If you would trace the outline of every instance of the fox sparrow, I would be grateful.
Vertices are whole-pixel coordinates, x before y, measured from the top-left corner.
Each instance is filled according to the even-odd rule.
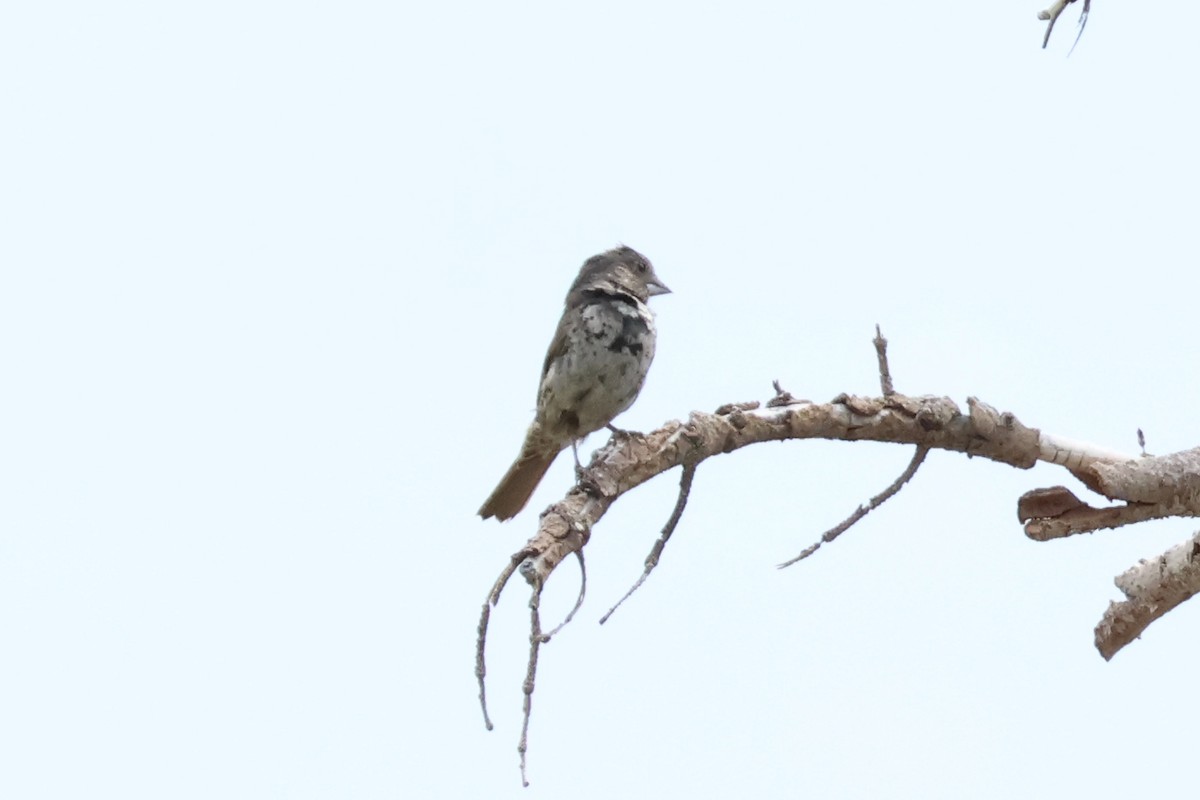
[[[567,294],[563,315],[545,358],[537,399],[536,416],[529,428],[519,456],[477,513],[484,518],[510,519],[523,508],[557,455],[568,445],[605,426],[635,402],[655,353],[654,315],[646,304],[650,296],[669,293],[669,289],[658,279],[648,259],[630,247],[621,246],[587,259]]]

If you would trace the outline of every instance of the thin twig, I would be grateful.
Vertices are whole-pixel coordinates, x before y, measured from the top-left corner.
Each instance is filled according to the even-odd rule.
[[[1072,53],[1079,42],[1087,22],[1090,10],[1090,4],[1091,0],[1084,0],[1084,5],[1080,16],[1077,36],[1068,53],[1068,58]]]
[[[544,634],[543,639],[543,643],[547,642],[571,621],[576,613],[581,607],[586,591],[586,582],[587,578],[585,561],[584,560],[583,550],[578,550],[574,552],[577,557],[581,571],[581,583],[579,593],[575,605],[563,621],[548,633]]]
[[[1054,4],[1049,8],[1038,13],[1038,19],[1044,21],[1048,21],[1047,29],[1045,33],[1042,48],[1046,48],[1054,26],[1058,18],[1066,7],[1072,0],[1055,0]]]
[[[797,404],[799,401],[789,392],[783,389],[778,379],[771,381],[776,395],[766,402],[766,407],[771,408]]]
[[[531,716],[531,702],[534,688],[539,649],[543,639],[541,631],[539,610],[541,591],[541,584],[533,586],[529,605],[531,613],[530,650],[526,677],[522,687],[524,693],[522,730],[518,746],[521,779],[524,787],[529,787],[526,772],[526,760],[528,728]]]
[[[1056,0],[1051,7],[1038,13],[1038,20],[1048,21],[1048,23],[1043,42],[1043,49],[1046,48],[1056,21],[1068,5],[1077,0]],[[1081,15],[1080,30],[1077,36],[1076,43],[1081,35],[1083,27],[1086,23],[1087,14],[1090,10],[1090,0],[1085,0],[1084,10]]]
[[[485,661],[485,647],[491,607],[497,603],[501,592],[519,564],[529,555],[529,551],[523,550],[512,555],[509,563],[501,573],[485,600],[477,630],[476,665],[475,670],[479,688],[479,697],[487,731],[494,730],[487,709],[485,683],[486,670]]]
[[[887,340],[882,337],[880,326],[876,323],[876,335],[873,341],[877,355],[882,395],[887,398],[895,393],[887,357]]]
[[[680,520],[687,503],[696,468],[696,464],[685,464],[682,468],[679,493],[675,507],[667,523],[646,559],[643,573],[621,599],[605,614],[599,620],[600,624],[604,624],[624,601],[629,598],[645,581],[652,570],[656,567],[667,542],[673,533]]]
[[[781,569],[788,567],[806,558],[816,552],[823,543],[832,541],[873,510],[881,505],[897,493],[903,485],[911,479],[929,452],[929,447],[920,444],[908,466],[895,481],[882,492],[871,499],[866,506],[860,505],[846,520],[823,534],[818,541],[804,550],[795,557],[776,566]]]

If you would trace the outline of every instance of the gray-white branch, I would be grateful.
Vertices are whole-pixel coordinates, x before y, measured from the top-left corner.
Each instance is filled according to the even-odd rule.
[[[1093,508],[1062,487],[1033,490],[1020,500],[1018,511],[1028,536],[1039,541],[1157,518],[1200,515],[1200,449],[1162,457],[1142,457],[1047,434],[1022,424],[1015,416],[970,397],[965,413],[948,397],[892,395],[884,397],[840,396],[827,404],[795,400],[728,404],[714,413],[693,412],[686,422],[673,421],[648,434],[614,438],[594,455],[585,480],[542,514],[537,532],[526,544],[520,572],[533,585],[543,584],[566,557],[587,545],[595,526],[619,496],[659,474],[682,465],[698,465],[706,459],[761,442],[789,439],[814,439],[891,442],[966,453],[1025,469],[1040,461],[1063,466],[1090,487],[1120,504]],[[1181,572],[1183,583],[1200,592],[1200,584]]]
[[[675,467],[685,467],[688,476],[661,544],[679,521],[690,485],[690,475],[706,459],[762,442],[795,439],[874,441],[918,446],[920,455],[897,483],[897,489],[915,472],[926,449],[955,451],[1027,469],[1039,461],[1063,466],[1091,489],[1121,503],[1093,509],[1063,486],[1031,490],[1018,501],[1018,514],[1029,537],[1040,541],[1162,517],[1200,516],[1200,448],[1162,457],[1137,456],[1046,434],[972,397],[965,413],[951,398],[890,393],[880,397],[839,396],[827,404],[795,399],[776,384],[776,396],[764,404],[749,402],[726,404],[713,413],[693,412],[686,422],[672,421],[651,433],[617,435],[595,453],[579,484],[541,514],[537,532],[514,556],[485,600],[479,625],[476,670],[487,727],[484,650],[490,610],[515,570],[533,587],[531,649],[524,708],[527,726],[538,647],[545,641],[536,612],[540,589],[563,560],[586,547],[596,525],[620,495]],[[1142,633],[1149,624],[1200,590],[1200,535],[1116,579],[1128,599],[1112,605],[1096,629],[1096,645],[1106,659]],[[657,546],[643,576],[648,575],[662,550]],[[525,735],[519,748],[524,775]]]

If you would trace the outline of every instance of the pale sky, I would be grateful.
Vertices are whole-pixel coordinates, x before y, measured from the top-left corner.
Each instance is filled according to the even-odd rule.
[[[1069,8],[1044,52],[1038,1],[905,3],[269,3],[14,4],[0,27],[0,372],[0,798],[500,798],[521,797],[1104,798],[1192,793],[1200,610],[1187,603],[1106,664],[1092,646],[1092,629],[1117,592],[1112,577],[1195,532],[1181,519],[1037,545],[1024,537],[1015,512],[1022,491],[1061,483],[1102,504],[1054,466],[1023,471],[938,451],[898,497],[807,562],[774,569],[890,482],[912,456],[906,447],[818,442],[760,445],[703,464],[684,518],[651,580],[601,629],[595,621],[629,587],[673,505],[677,474],[668,474],[621,499],[592,535],[585,607],[541,655],[525,790],[516,771],[529,593],[517,579],[495,612],[488,658],[493,732],[484,731],[473,676],[475,623],[492,580],[572,480],[569,455],[559,459],[522,515],[502,525],[473,516],[518,451],[565,290],[585,258],[623,241],[648,255],[674,294],[657,299],[659,351],[641,398],[617,423],[639,431],[732,401],[768,399],[773,379],[809,400],[879,391],[870,336],[882,324],[900,392],[979,398],[1051,433],[1135,452],[1139,426],[1156,454],[1195,446],[1198,151],[1196,5],[1096,1],[1083,39],[1068,59],[1079,12]],[[573,603],[579,572],[569,563],[549,584],[543,610],[554,623]]]

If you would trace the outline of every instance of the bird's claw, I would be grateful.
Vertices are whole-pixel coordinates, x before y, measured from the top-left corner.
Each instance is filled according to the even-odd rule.
[[[641,432],[622,429],[615,426],[610,423],[605,426],[612,432],[612,437],[617,440],[626,440],[635,437],[641,437],[645,436]]]
[[[577,486],[582,492],[590,497],[599,497],[603,496],[603,492],[598,484],[591,476],[589,471],[585,469],[580,469],[576,471]]]

